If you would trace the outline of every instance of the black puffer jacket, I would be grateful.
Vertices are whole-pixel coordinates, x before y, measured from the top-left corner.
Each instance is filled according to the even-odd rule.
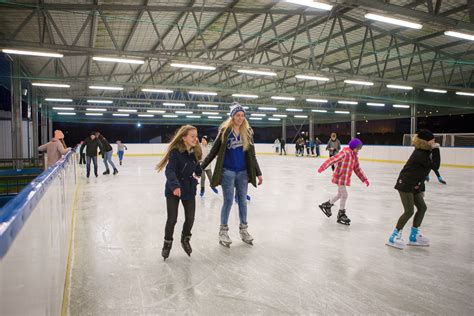
[[[432,169],[434,170],[438,170],[440,166],[440,152],[439,148],[432,149],[431,145],[426,141],[415,136],[413,143],[415,149],[401,171],[394,188],[402,192],[417,193],[426,191],[424,183],[426,178]]]
[[[175,197],[172,192],[177,188],[181,188],[181,200],[189,200],[194,198],[196,194],[196,189],[198,182],[193,176],[193,172],[200,177],[201,173],[200,165],[193,152],[189,152],[185,150],[181,151],[177,149],[173,149],[170,153],[168,163],[165,170],[166,179],[165,194],[166,197]]]
[[[113,149],[112,147],[106,138],[101,135],[99,136],[99,140],[102,145],[102,149],[106,152],[112,151]]]
[[[93,140],[89,137],[87,137],[84,141],[80,148],[80,151],[81,155],[84,151],[85,148],[86,150],[86,155],[92,157],[97,156],[97,153],[99,147],[101,151],[102,149],[102,145],[97,138],[93,138],[95,139]]]

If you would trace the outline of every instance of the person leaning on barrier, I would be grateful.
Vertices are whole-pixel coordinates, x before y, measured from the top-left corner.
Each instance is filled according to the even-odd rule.
[[[38,151],[45,152],[46,150],[47,156],[47,166],[48,168],[55,164],[59,160],[60,160],[62,156],[71,150],[71,148],[66,148],[64,141],[64,134],[59,130],[54,131],[54,136],[51,141],[38,147]]]

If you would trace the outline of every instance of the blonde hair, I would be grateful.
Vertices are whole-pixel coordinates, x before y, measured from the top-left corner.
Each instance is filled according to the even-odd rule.
[[[185,125],[180,128],[176,132],[171,141],[164,156],[161,161],[157,164],[155,168],[158,172],[162,171],[167,164],[169,160],[169,155],[172,150],[177,149],[181,152],[187,151],[186,146],[183,140],[183,137],[187,136],[191,130],[197,130],[197,128],[191,125]],[[202,151],[200,145],[197,143],[192,149],[197,161],[200,161],[202,158]]]
[[[240,127],[240,138],[242,142],[244,152],[245,151],[247,151],[252,143],[253,135],[253,131],[250,126],[246,118],[244,117],[243,123]],[[221,132],[222,141],[224,141],[225,135],[227,131],[229,128],[233,128],[234,125],[232,117],[229,117],[227,120],[222,123],[219,129],[220,134]]]

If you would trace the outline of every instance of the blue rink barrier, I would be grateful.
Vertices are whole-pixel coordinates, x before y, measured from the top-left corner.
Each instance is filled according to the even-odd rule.
[[[74,199],[79,180],[76,154],[72,150],[53,166],[44,171],[30,183],[17,195],[3,206],[0,211],[0,315],[34,315],[38,314],[59,315],[61,311],[72,227]]]

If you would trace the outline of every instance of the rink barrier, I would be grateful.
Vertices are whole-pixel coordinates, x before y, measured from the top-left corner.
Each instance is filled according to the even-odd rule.
[[[68,267],[72,254],[73,215],[74,201],[78,199],[77,193],[79,180],[79,170],[75,153],[71,151],[54,165],[43,172],[29,184],[0,210],[0,280],[0,315],[29,315],[36,314],[40,311],[45,314],[59,315],[66,295],[70,265]]]

